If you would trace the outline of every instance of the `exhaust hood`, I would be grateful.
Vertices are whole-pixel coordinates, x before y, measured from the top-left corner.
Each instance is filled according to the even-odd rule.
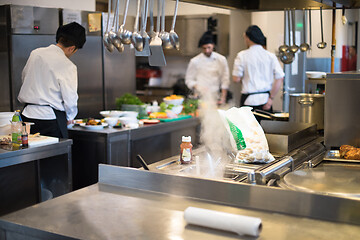
[[[182,2],[186,2],[204,5],[223,8],[230,9],[238,9],[256,11],[267,11],[282,10],[286,8],[293,8],[297,9],[310,8],[316,8],[323,7],[324,9],[333,7],[333,2],[335,2],[338,9],[344,6],[348,8],[360,8],[360,1],[356,0],[220,0],[182,0]]]

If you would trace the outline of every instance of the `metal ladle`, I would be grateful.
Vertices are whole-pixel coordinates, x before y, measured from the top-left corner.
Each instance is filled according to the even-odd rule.
[[[324,43],[323,34],[323,22],[322,11],[322,7],[320,7],[320,13],[321,29],[321,37],[322,41],[317,44],[317,46],[319,49],[323,49],[326,48],[327,43],[325,41]]]
[[[127,45],[131,44],[131,42],[132,32],[128,30],[125,29],[125,25],[128,11],[129,1],[130,0],[126,0],[126,2],[124,12],[124,17],[122,25],[121,24],[120,29],[118,33],[118,34],[120,38],[122,43]]]
[[[148,34],[150,38],[150,42],[155,38],[157,34],[156,33],[154,29],[154,25],[153,12],[154,4],[154,0],[150,0],[150,11],[149,9],[150,13],[150,29],[148,33]]]
[[[148,8],[149,2],[148,0],[144,0],[143,3],[143,8],[141,12],[141,31],[140,33],[142,37],[143,41],[143,51],[142,49],[141,53],[137,52],[135,52],[135,55],[138,56],[148,56],[150,55],[149,42],[150,38],[146,31],[147,20],[148,12]]]
[[[284,9],[284,41],[283,45],[282,45],[278,48],[279,50],[279,52],[286,52],[288,50],[289,46],[287,45],[286,44],[286,12],[287,14],[286,9]]]
[[[111,41],[115,47],[119,52],[123,52],[124,51],[124,47],[119,36],[117,34],[118,27],[119,9],[119,0],[117,0],[114,11],[115,12],[114,14],[113,25],[114,31],[109,31],[109,36],[111,40]]]
[[[308,50],[311,50],[312,46],[312,26],[311,13],[311,9],[309,9],[309,41],[310,45],[309,43],[310,49]]]
[[[295,55],[289,48],[286,52],[280,52],[280,60],[285,64],[289,64],[293,62]],[[288,32],[289,46],[290,44],[290,14],[290,10],[288,10]]]
[[[137,5],[136,16],[134,28],[134,31],[132,35],[132,42],[134,46],[137,51],[142,51],[143,49],[143,39],[140,33],[139,32],[138,28],[139,22],[140,8],[141,0],[137,0]]]
[[[174,31],[175,27],[177,13],[178,5],[179,0],[176,0],[175,8],[174,13],[173,21],[172,23],[172,27],[169,33],[170,41],[173,47],[177,50],[181,49],[180,48],[179,38],[176,32]]]
[[[163,48],[167,49],[171,49],[172,47],[171,40],[170,42],[170,37],[169,33],[165,31],[165,0],[162,0],[162,8],[161,25],[161,32],[159,34],[160,39],[161,37],[162,43]]]
[[[295,38],[295,10],[293,9],[291,10],[292,22],[291,20],[292,24],[292,29],[293,41],[293,45],[289,48],[291,52],[295,53],[299,50],[299,46],[296,45]]]
[[[306,23],[307,25],[306,18],[306,13],[304,8],[303,11],[303,39],[304,37],[303,41],[304,41],[300,46],[300,50],[301,52],[305,52],[310,49],[310,47],[306,42]]]
[[[114,48],[114,46],[111,41],[109,37],[108,28],[109,30],[109,25],[111,10],[111,0],[109,0],[108,7],[108,13],[106,29],[105,33],[103,37],[103,41],[104,45],[109,52],[113,52]]]

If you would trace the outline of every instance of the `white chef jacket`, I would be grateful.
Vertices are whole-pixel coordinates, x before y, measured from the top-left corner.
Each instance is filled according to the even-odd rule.
[[[22,114],[29,118],[47,120],[56,119],[55,113],[51,107],[61,111],[66,111],[67,120],[73,120],[78,113],[77,104],[78,97],[77,90],[78,81],[77,74],[77,68],[66,56],[62,49],[55,45],[50,45],[50,46],[33,50],[22,72],[22,79],[23,83],[20,92],[18,96],[18,100],[23,103],[35,104],[37,105],[28,105],[24,110]],[[50,105],[48,106],[38,106],[40,105]]]
[[[241,93],[251,93],[267,91],[271,90],[274,79],[280,79],[284,77],[284,73],[275,55],[266,50],[260,45],[256,44],[245,50],[241,51],[238,53],[234,62],[233,71],[232,75],[236,77],[242,77],[242,89]],[[256,106],[265,104],[268,100],[269,94],[265,93],[266,94],[261,94],[249,95],[245,102],[246,105]]]
[[[205,54],[201,53],[191,59],[186,71],[185,80],[186,85],[191,89],[196,85],[203,88],[208,90],[214,93],[219,91],[219,89],[228,89],[230,84],[229,73],[229,69],[227,61],[225,57],[218,53],[212,52],[209,58]]]

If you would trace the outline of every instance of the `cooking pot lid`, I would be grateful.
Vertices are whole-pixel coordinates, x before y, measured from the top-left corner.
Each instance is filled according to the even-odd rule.
[[[323,166],[313,169],[307,169],[295,171],[288,174],[283,178],[283,183],[290,189],[316,193],[346,197],[355,198],[360,198],[360,165],[354,164],[324,164]]]

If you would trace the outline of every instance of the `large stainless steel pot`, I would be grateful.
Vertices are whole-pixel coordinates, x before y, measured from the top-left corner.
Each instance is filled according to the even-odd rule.
[[[310,123],[317,123],[317,129],[324,129],[324,95],[318,94],[296,93],[298,94],[290,94],[289,120],[289,121],[293,122]]]

